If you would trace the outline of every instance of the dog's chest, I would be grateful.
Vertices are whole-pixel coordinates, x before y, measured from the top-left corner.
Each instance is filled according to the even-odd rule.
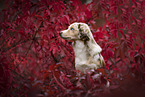
[[[75,54],[75,63],[82,63],[80,64],[86,63],[86,62],[88,58],[88,56],[87,47],[83,41],[76,41],[73,43],[73,47]]]

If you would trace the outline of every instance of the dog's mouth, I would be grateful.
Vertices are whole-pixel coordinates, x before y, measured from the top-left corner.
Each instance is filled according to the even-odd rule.
[[[70,37],[64,37],[62,36],[62,32],[59,33],[59,34],[61,38],[66,39],[70,39]]]
[[[60,37],[66,40],[71,40],[71,37],[63,37],[61,34]]]
[[[71,37],[66,37],[62,36],[62,33],[59,33],[60,37],[66,40],[76,40]]]
[[[70,38],[71,37],[63,37],[59,32],[60,37],[63,39],[67,40],[68,41],[68,45],[69,43],[71,46],[72,42]]]

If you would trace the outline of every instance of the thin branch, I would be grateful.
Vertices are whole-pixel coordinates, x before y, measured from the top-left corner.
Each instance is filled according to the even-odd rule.
[[[59,87],[63,90],[67,90],[68,89],[64,87],[57,79],[54,74],[54,72],[52,72],[53,74],[54,79],[56,82],[58,86],[61,86]]]

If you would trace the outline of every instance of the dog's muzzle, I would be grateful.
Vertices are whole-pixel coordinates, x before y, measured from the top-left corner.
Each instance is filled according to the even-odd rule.
[[[63,38],[64,38],[62,35],[63,32],[59,32],[60,37]]]
[[[70,39],[67,37],[63,37],[62,34],[64,32],[59,32],[60,37],[64,39]]]
[[[64,32],[59,32],[59,35],[62,36],[62,33]]]

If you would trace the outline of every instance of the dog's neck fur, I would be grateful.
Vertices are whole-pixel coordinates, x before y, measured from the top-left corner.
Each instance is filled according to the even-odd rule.
[[[99,53],[100,53],[102,49],[100,47],[95,41],[93,37],[92,36],[91,40],[86,41],[78,40],[74,41],[73,46],[73,47],[75,54],[75,62],[76,66],[78,64],[84,64],[88,63],[89,65],[88,61],[90,58],[94,56],[94,54]]]

